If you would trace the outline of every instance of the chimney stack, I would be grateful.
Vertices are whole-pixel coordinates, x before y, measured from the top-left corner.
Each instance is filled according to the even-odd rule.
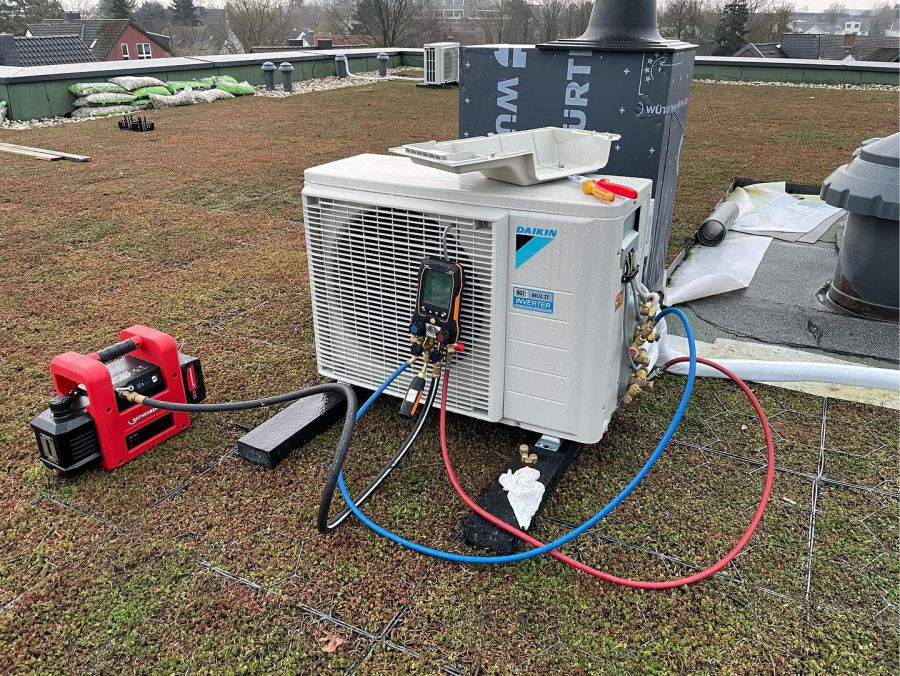
[[[5,66],[20,66],[21,64],[19,60],[17,48],[14,36],[10,33],[0,33],[0,65]]]

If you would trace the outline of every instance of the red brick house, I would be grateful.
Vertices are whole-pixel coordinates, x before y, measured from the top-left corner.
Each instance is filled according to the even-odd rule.
[[[26,36],[30,37],[56,35],[76,35],[84,42],[99,61],[141,60],[174,56],[170,37],[146,31],[132,20],[126,19],[77,19],[68,17],[61,19],[44,20],[41,24],[28,24]]]

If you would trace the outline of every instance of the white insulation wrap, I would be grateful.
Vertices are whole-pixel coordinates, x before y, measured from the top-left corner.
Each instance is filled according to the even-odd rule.
[[[859,365],[812,362],[769,361],[737,359],[716,359],[717,362],[745,380],[764,383],[791,382],[815,382],[893,391],[900,391],[900,373],[896,370]],[[696,374],[701,377],[712,377],[725,378],[723,374],[707,366],[698,364]],[[662,346],[663,362],[685,355],[670,348],[664,342]],[[685,375],[688,371],[688,363],[673,365],[669,372]]]

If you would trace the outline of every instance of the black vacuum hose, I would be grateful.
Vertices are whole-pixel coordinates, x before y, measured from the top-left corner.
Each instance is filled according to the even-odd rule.
[[[205,404],[176,403],[145,397],[140,398],[136,403],[159,409],[195,413],[221,412],[252,409],[281,404],[328,392],[341,394],[347,403],[344,423],[331,467],[322,492],[317,519],[317,527],[322,533],[329,530],[328,515],[340,472],[343,466],[353,433],[358,405],[355,392],[352,387],[343,383],[327,383],[299,390],[261,399],[233,402]]]
[[[438,378],[433,378],[423,406],[420,408],[412,428],[390,461],[384,465],[377,476],[353,499],[357,505],[363,504],[398,464],[415,442],[422,429],[433,406],[438,390]],[[319,531],[324,532],[334,530],[353,512],[346,506],[333,520],[325,525],[325,530],[319,523]]]

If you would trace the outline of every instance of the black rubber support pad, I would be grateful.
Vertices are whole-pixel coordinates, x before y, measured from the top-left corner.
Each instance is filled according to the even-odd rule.
[[[532,524],[547,502],[553,491],[583,445],[565,440],[558,451],[549,451],[538,448],[531,444],[529,452],[538,456],[537,464],[530,466],[537,469],[541,475],[539,480],[546,486],[541,505],[532,520]],[[500,555],[509,555],[519,550],[523,543],[519,538],[492,524],[483,518],[473,513],[466,518],[463,525],[464,540],[470,545],[488,549]],[[516,519],[505,489],[496,480],[479,502],[481,507],[504,521],[521,529]],[[517,450],[507,468],[514,472],[524,466],[521,460],[521,455]]]
[[[329,428],[343,416],[346,409],[346,403],[339,394],[325,393],[301,399],[278,413],[246,434],[237,441],[237,450],[240,456],[249,462],[272,469],[295,449],[306,443]]]

